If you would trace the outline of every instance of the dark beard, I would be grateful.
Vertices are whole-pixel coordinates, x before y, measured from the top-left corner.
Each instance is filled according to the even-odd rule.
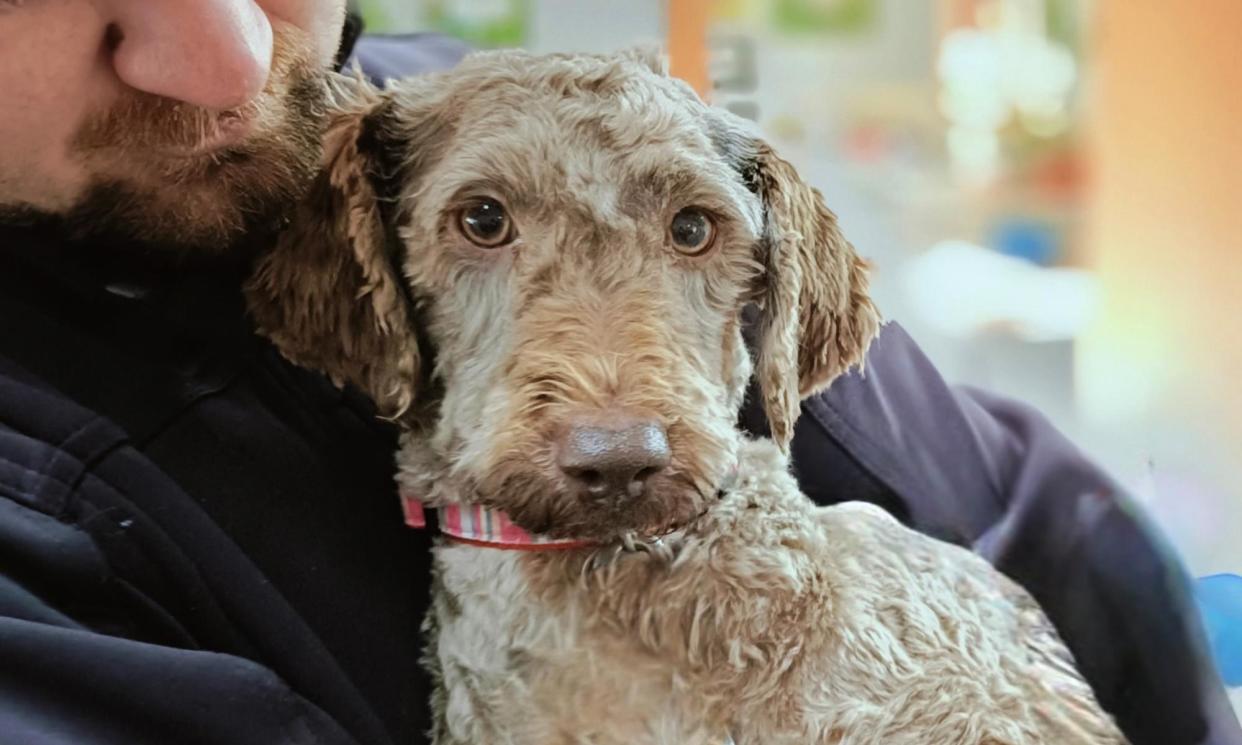
[[[289,126],[258,141],[248,143],[180,166],[165,188],[175,197],[179,190],[190,200],[181,210],[175,205],[153,203],[149,189],[121,179],[98,178],[81,198],[60,220],[70,238],[107,238],[111,243],[126,239],[142,245],[160,244],[177,248],[178,252],[211,253],[233,252],[269,240],[287,223],[290,213],[316,173],[321,150],[320,127],[323,116],[323,91],[319,81],[304,80],[290,90]],[[207,210],[195,203],[211,199]]]
[[[269,243],[283,226],[315,174],[322,149],[321,136],[326,104],[325,71],[315,68],[289,43],[274,63],[272,78],[281,86],[261,104],[278,113],[272,125],[237,144],[218,151],[178,158],[160,153],[161,145],[192,144],[192,138],[210,123],[211,116],[165,99],[138,95],[85,127],[74,147],[97,173],[71,208],[53,213],[21,205],[0,205],[0,227],[30,227],[72,243],[87,242],[153,261],[189,261],[224,255],[248,254]]]

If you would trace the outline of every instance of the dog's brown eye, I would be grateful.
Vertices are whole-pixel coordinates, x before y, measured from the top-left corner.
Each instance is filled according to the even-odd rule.
[[[509,243],[514,238],[512,223],[500,202],[491,198],[481,198],[461,211],[459,221],[462,232],[469,240],[480,247],[491,248]]]
[[[680,252],[687,255],[695,256],[703,254],[711,248],[715,239],[715,225],[709,216],[701,210],[694,208],[686,208],[681,210],[674,216],[670,226],[671,237],[675,248]]]

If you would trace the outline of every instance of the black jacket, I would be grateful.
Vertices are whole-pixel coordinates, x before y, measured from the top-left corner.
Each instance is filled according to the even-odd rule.
[[[109,246],[69,248],[27,232],[0,231],[0,743],[202,743],[206,745],[420,742],[427,725],[428,681],[420,674],[418,628],[428,594],[428,534],[404,528],[391,476],[395,434],[375,419],[365,401],[285,362],[250,330],[239,295],[241,268],[197,266],[172,273],[121,260]],[[1210,663],[1182,569],[1123,493],[1033,412],[977,392],[948,387],[901,329],[890,323],[871,351],[865,377],[848,376],[805,405],[794,442],[795,465],[804,490],[821,503],[860,498],[878,503],[918,529],[976,548],[1036,594],[1063,633],[1099,696],[1136,744],[1242,743],[1242,735]],[[762,413],[750,410],[744,421],[761,431]]]

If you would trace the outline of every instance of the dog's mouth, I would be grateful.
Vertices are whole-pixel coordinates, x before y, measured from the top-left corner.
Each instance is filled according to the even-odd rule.
[[[522,470],[503,469],[487,480],[479,492],[479,501],[487,507],[504,511],[515,524],[531,533],[559,539],[583,540],[598,543],[654,539],[683,529],[698,519],[707,508],[715,492],[702,491],[687,474],[672,470],[649,478],[641,496],[631,496],[621,493],[609,493],[596,497],[565,485],[562,481],[530,470],[528,465]]]

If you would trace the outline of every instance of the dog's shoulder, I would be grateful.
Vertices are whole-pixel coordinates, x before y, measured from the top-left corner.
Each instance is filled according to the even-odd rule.
[[[770,439],[743,440],[738,453],[737,472],[733,484],[719,495],[719,499],[692,532],[697,538],[710,541],[740,542],[760,545],[787,542],[790,535],[804,531],[813,519],[815,504],[802,493],[790,471],[787,457]]]
[[[812,503],[799,490],[798,484],[790,471],[788,456],[769,438],[742,440],[738,451],[736,477],[732,486],[723,493],[721,505],[725,507],[773,512],[796,511],[812,508]]]
[[[1030,605],[1027,595],[979,556],[968,549],[935,539],[909,528],[878,506],[861,502],[846,502],[820,507],[802,493],[790,471],[787,456],[770,440],[746,441],[739,452],[738,476],[735,484],[710,511],[697,536],[697,543],[710,545],[715,555],[723,552],[748,554],[775,550],[786,559],[799,556],[834,578],[834,583],[848,588],[854,596],[903,597],[916,605],[928,600],[921,593],[964,592],[971,597],[1005,598],[1022,606]]]

